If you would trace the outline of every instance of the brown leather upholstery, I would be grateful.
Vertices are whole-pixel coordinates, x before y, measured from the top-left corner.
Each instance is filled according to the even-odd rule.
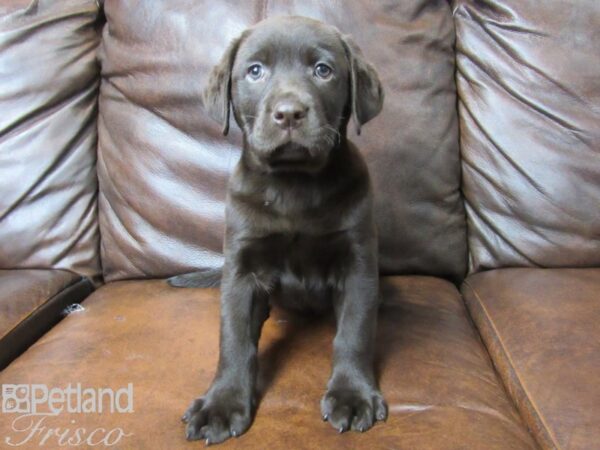
[[[97,186],[95,165],[96,155],[96,124],[99,69],[96,59],[96,48],[99,42],[99,34],[96,25],[99,5],[93,0],[60,1],[41,0],[25,2],[2,2],[0,9],[0,196],[0,268],[43,268],[66,269],[97,279],[100,275],[98,231],[96,205]]]
[[[274,313],[266,324],[260,344],[261,384],[264,394],[254,425],[246,435],[224,444],[218,448],[297,449],[334,448],[363,449],[530,449],[536,447],[509,401],[469,320],[457,290],[448,282],[426,277],[397,277],[384,279],[382,292],[385,303],[380,316],[378,368],[382,389],[390,405],[390,419],[364,434],[348,433],[340,435],[320,419],[319,404],[329,373],[333,327],[328,319],[319,323]],[[51,387],[65,387],[67,383],[81,383],[85,387],[123,387],[133,382],[134,412],[130,414],[60,414],[45,421],[47,427],[120,428],[133,436],[123,438],[120,448],[135,449],[165,448],[172,449],[202,447],[202,443],[186,443],[180,417],[194,395],[201,394],[213,378],[217,358],[219,305],[217,290],[186,290],[169,288],[164,281],[111,282],[98,290],[83,304],[86,311],[70,315],[0,374],[0,383],[43,383]],[[10,428],[15,415],[6,415],[0,423],[0,436],[22,437]],[[35,440],[20,448],[39,448]]]
[[[221,266],[225,183],[238,158],[242,137],[235,126],[227,140],[221,134],[221,126],[205,116],[199,96],[210,68],[217,62],[228,43],[248,26],[267,16],[294,13],[325,20],[352,34],[381,75],[387,97],[382,114],[366,126],[360,138],[351,135],[367,157],[374,180],[381,249],[381,270],[386,273],[420,273],[461,278],[466,270],[466,225],[459,189],[459,162],[454,74],[454,31],[449,4],[424,0],[367,2],[363,0],[325,2],[316,0],[267,2],[263,0],[232,2],[165,0],[147,2],[117,0],[105,2],[107,25],[103,34],[101,57],[103,79],[100,96],[99,142],[100,218],[104,274],[107,280],[143,277],[160,277],[197,268]]]
[[[593,0],[570,2],[547,0],[542,2],[515,0],[457,0],[454,5],[457,35],[457,58],[463,182],[469,225],[469,244],[473,270],[511,266],[574,267],[600,266],[600,216],[598,209],[600,194],[600,71],[598,46],[600,23],[600,2]]]
[[[573,450],[598,448],[600,441],[600,323],[600,269],[505,269],[470,276],[462,289],[469,308],[495,364],[524,417],[544,447]]]
[[[0,270],[0,370],[36,340],[61,318],[61,311],[69,304],[82,301],[92,290],[91,284],[80,276],[66,271],[56,270]]]

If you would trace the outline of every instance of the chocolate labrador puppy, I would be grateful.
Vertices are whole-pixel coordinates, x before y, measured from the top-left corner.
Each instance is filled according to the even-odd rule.
[[[169,279],[173,286],[209,286],[221,277],[221,313],[220,356],[216,376],[205,395],[195,400],[184,416],[187,439],[206,439],[207,445],[242,435],[250,426],[256,407],[257,347],[261,329],[272,303],[296,310],[321,312],[333,307],[337,321],[332,372],[321,406],[321,416],[340,432],[369,430],[376,421],[387,419],[387,407],[374,377],[373,352],[378,305],[378,270],[377,239],[372,210],[372,194],[367,166],[355,146],[346,137],[346,128],[352,115],[357,128],[377,115],[382,108],[383,92],[377,74],[350,38],[341,35],[337,29],[314,20],[300,17],[281,17],[262,21],[233,41],[212,73],[203,97],[207,111],[222,124],[226,135],[231,111],[244,134],[243,154],[229,182],[226,206],[225,265],[221,271],[198,272]]]

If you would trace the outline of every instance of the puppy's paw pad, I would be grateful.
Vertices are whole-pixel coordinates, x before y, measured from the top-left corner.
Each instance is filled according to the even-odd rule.
[[[387,406],[383,398],[379,392],[373,389],[366,390],[356,389],[331,389],[324,396],[321,403],[321,410],[323,419],[328,421],[337,431],[341,433],[350,429],[354,431],[363,432],[371,428],[376,421],[387,419]]]

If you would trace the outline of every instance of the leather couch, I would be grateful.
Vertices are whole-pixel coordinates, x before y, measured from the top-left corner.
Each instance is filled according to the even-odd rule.
[[[593,1],[460,0],[294,1],[123,0],[9,0],[0,4],[0,358],[2,393],[0,448],[110,447],[128,449],[193,448],[204,444],[186,442],[179,418],[193,397],[202,393],[213,377],[218,353],[219,293],[214,289],[174,289],[164,282],[166,276],[221,264],[225,182],[239,154],[241,135],[237,130],[225,138],[204,112],[199,96],[209,70],[231,39],[260,18],[280,14],[300,14],[324,20],[352,35],[379,72],[387,94],[383,113],[365,127],[361,136],[350,135],[365,154],[374,180],[379,233],[382,305],[377,340],[377,372],[391,412],[388,421],[363,434],[336,432],[320,420],[318,407],[329,372],[333,325],[330,317],[312,321],[277,310],[266,323],[260,343],[260,407],[250,431],[221,448],[574,449],[600,448],[600,115],[600,3]],[[31,402],[16,412],[9,388],[63,388],[67,385],[117,389],[132,385],[132,412],[31,414]]]

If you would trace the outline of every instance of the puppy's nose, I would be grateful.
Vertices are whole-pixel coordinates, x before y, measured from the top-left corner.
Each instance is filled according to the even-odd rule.
[[[293,128],[297,128],[306,116],[308,110],[307,106],[296,100],[286,99],[288,100],[283,100],[277,103],[274,109],[273,116],[273,120],[281,129]]]

